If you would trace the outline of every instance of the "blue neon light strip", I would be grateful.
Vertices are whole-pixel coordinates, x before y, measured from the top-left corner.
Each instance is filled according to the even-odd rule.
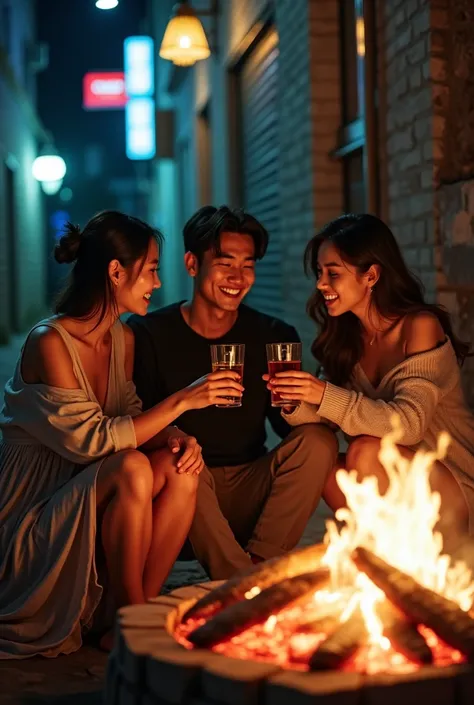
[[[130,97],[151,97],[154,93],[154,43],[152,37],[142,36],[132,36],[124,39],[124,62],[125,86],[126,94]]]
[[[125,107],[126,149],[126,156],[132,160],[142,160],[151,159],[155,156],[156,152],[155,117],[155,106],[153,98],[143,97],[138,98],[131,98],[127,103]]]

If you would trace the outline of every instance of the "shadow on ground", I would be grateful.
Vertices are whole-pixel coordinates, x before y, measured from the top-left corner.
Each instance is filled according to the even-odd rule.
[[[0,705],[87,705],[98,705],[102,703],[104,678],[107,659],[107,655],[94,647],[85,646],[76,653],[54,659],[35,658],[19,661],[0,661]]]

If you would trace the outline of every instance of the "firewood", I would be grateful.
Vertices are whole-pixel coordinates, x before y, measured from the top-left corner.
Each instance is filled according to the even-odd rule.
[[[320,634],[329,635],[337,628],[340,623],[337,616],[330,615],[326,615],[322,617],[299,622],[295,630],[296,633],[315,634]]]
[[[460,651],[470,661],[474,661],[474,619],[454,602],[421,585],[410,576],[390,565],[367,549],[360,547],[353,552],[352,557],[358,569],[366,574],[383,591],[390,601],[402,611],[409,619],[418,624],[422,624],[429,628],[448,645]]]
[[[377,606],[375,611],[382,623],[384,636],[388,638],[395,650],[407,657],[411,661],[418,664],[429,664],[433,662],[433,655],[431,650],[424,638],[417,629],[415,625],[396,607],[389,600],[385,600]]]
[[[271,559],[253,567],[249,570],[239,574],[227,581],[199,599],[183,616],[182,621],[185,622],[191,618],[207,618],[228,606],[244,599],[246,594],[253,588],[257,587],[263,590],[287,578],[319,569],[322,556],[326,553],[326,546],[320,544],[310,546],[288,554]]]
[[[356,653],[357,650],[367,642],[368,635],[363,616],[360,608],[356,608],[350,617],[344,622],[339,625],[318,647],[312,655],[309,661],[310,670],[330,670],[339,668]]]
[[[186,638],[195,646],[209,648],[219,643],[227,641],[251,627],[264,623],[269,616],[277,613],[285,607],[297,602],[328,583],[329,577],[329,571],[324,568],[319,570],[285,579],[277,584],[271,586],[252,598],[235,603],[227,607],[213,617],[207,622],[190,633]]]

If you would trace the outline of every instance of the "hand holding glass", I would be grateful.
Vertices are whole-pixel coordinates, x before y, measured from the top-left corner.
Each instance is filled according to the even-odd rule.
[[[278,372],[285,372],[291,370],[301,370],[302,344],[298,343],[271,343],[266,345],[268,366],[268,372],[271,378]],[[271,391],[271,405],[274,407],[290,406],[299,404],[299,402],[286,399],[284,401],[277,392]]]
[[[212,371],[214,372],[231,370],[238,373],[240,377],[239,381],[242,383],[243,378],[244,366],[245,344],[212,344],[211,349]],[[243,404],[241,396],[226,396],[227,403],[216,404],[217,407],[227,408],[230,407],[239,407]]]

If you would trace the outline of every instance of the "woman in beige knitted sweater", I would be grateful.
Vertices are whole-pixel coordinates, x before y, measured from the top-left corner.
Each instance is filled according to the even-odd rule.
[[[474,417],[465,404],[461,388],[459,368],[470,349],[454,335],[448,314],[441,307],[424,302],[421,285],[408,270],[392,232],[384,223],[373,215],[342,215],[329,224],[309,242],[305,255],[306,268],[316,276],[317,286],[308,304],[308,312],[318,325],[320,331],[311,350],[323,369],[326,382],[306,372],[288,371],[268,380],[268,386],[289,400],[289,406],[282,413],[291,425],[324,421],[340,428],[349,438],[348,450],[338,466],[356,470],[360,476],[377,475],[381,492],[386,490],[389,480],[378,458],[381,438],[390,431],[393,412],[400,416],[403,432],[398,450],[409,459],[420,448],[435,450],[439,433],[444,430],[450,434],[451,442],[446,458],[435,463],[430,476],[432,488],[441,493],[441,526],[474,532]],[[344,504],[344,497],[335,480],[336,467],[326,483],[324,498],[333,511]]]

